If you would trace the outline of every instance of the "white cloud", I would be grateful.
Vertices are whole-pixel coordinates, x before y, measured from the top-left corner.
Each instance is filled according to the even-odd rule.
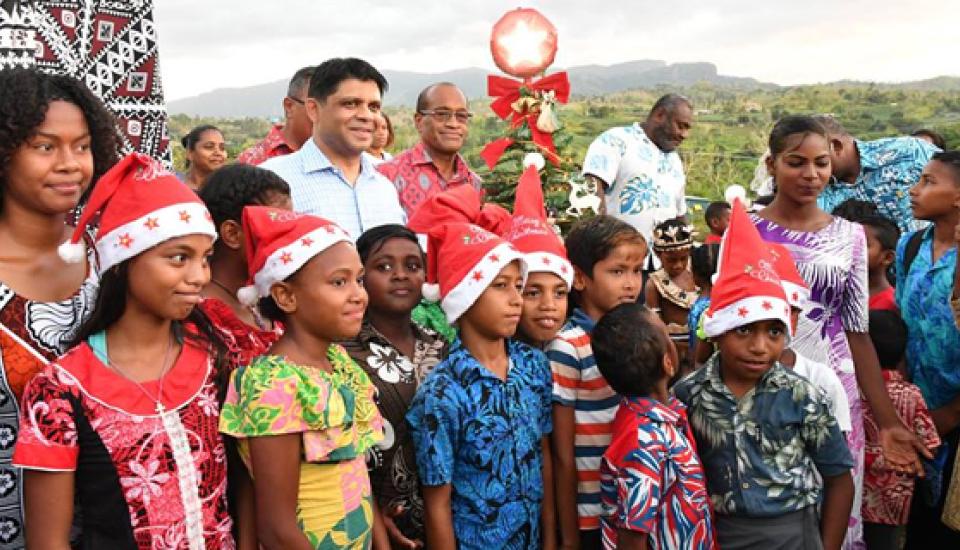
[[[960,34],[953,28],[960,17],[960,2],[937,0],[806,0],[802,2],[761,2],[757,0],[632,0],[627,2],[604,0],[543,0],[528,2],[549,17],[559,29],[560,44],[556,65],[608,64],[637,59],[662,59],[668,62],[706,61],[715,63],[722,74],[751,77],[783,84],[822,82],[846,78],[898,82],[960,72]],[[517,6],[516,1],[494,0],[471,2],[452,0],[361,0],[339,1],[283,0],[275,2],[256,0],[157,0],[154,10],[160,36],[160,57],[167,97],[175,99],[222,87],[245,86],[289,77],[297,68],[335,56],[361,56],[381,68],[429,73],[475,65],[493,70],[488,44],[491,25],[505,12]]]

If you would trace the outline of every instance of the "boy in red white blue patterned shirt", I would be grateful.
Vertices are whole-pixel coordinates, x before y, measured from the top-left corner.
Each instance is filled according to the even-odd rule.
[[[716,547],[709,498],[704,474],[687,420],[685,407],[668,393],[667,383],[677,370],[678,354],[663,322],[646,307],[635,304],[622,304],[601,318],[591,335],[594,355],[601,373],[622,399],[614,420],[612,443],[603,455],[600,473],[603,546],[605,550],[642,548],[708,550]]]

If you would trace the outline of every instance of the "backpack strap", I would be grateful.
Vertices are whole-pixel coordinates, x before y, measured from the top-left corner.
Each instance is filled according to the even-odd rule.
[[[924,233],[927,229],[921,229],[911,235],[905,246],[903,267],[905,276],[910,273],[910,269],[921,248]]]

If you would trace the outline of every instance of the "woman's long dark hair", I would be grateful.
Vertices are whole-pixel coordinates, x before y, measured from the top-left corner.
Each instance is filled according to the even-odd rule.
[[[70,347],[81,344],[94,334],[107,330],[119,320],[126,309],[129,286],[129,259],[101,274],[98,294],[93,312],[81,325]],[[218,401],[222,404],[225,396],[230,373],[227,357],[227,347],[215,326],[199,307],[195,307],[184,321],[175,321],[172,326],[175,338],[179,344],[189,341],[205,349],[213,355],[216,377]],[[196,330],[188,330],[184,325],[192,325]]]

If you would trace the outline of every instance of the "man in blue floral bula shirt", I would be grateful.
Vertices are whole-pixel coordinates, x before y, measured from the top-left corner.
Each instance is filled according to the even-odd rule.
[[[910,204],[909,189],[917,182],[924,167],[938,148],[923,140],[913,137],[898,137],[867,141],[856,140],[834,117],[821,116],[817,119],[825,125],[830,135],[833,178],[818,198],[819,207],[830,213],[836,206],[849,199],[863,200],[876,205],[881,215],[896,223],[903,234],[923,227],[925,223],[915,221]]]

